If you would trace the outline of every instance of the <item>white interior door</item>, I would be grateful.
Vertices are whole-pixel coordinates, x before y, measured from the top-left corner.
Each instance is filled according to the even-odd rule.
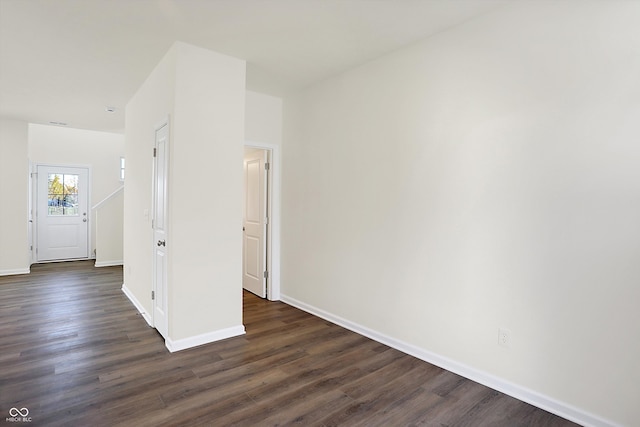
[[[266,270],[266,226],[268,221],[267,214],[267,171],[265,167],[267,160],[267,151],[258,149],[246,149],[245,153],[244,166],[244,193],[243,238],[243,288],[263,298],[266,296],[266,283],[268,274]]]
[[[88,258],[88,179],[89,173],[87,168],[39,165],[37,169],[37,196],[36,210],[37,232],[37,261],[50,261]]]
[[[28,200],[28,220],[29,224],[28,229],[29,255],[29,260],[30,264],[36,262],[35,251],[37,244],[34,239],[36,234],[34,228],[37,224],[35,220],[36,213],[35,210],[35,206],[37,206],[37,201],[36,197],[38,184],[37,177],[37,168],[35,171],[31,162],[29,162],[29,173]]]
[[[166,240],[167,230],[167,189],[168,153],[168,123],[156,130],[154,156],[153,218],[154,280],[152,297],[153,301],[153,320],[154,326],[164,338],[168,338],[167,293],[167,244]]]

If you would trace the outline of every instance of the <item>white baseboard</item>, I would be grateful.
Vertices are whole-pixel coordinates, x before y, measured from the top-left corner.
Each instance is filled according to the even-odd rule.
[[[165,340],[165,345],[170,352],[174,352],[198,346],[233,337],[243,335],[245,334],[245,329],[243,325],[232,327],[199,335],[187,338],[176,340],[172,340],[169,338]]]
[[[26,274],[30,274],[30,268],[25,268],[21,269],[14,269],[0,270],[0,276],[17,275]]]
[[[149,314],[145,310],[143,306],[126,286],[123,282],[122,289],[123,293],[124,293],[140,313],[145,320],[149,325],[149,326],[153,327],[152,320]]]
[[[175,352],[221,340],[245,334],[245,329],[243,325],[232,327],[199,335],[187,338],[176,340],[172,340],[168,337],[165,341],[165,345],[170,352]],[[128,297],[131,302],[136,308],[148,324],[153,328],[152,320],[149,314],[145,311],[143,306],[126,286],[123,282],[122,289],[123,293]]]
[[[113,260],[109,261],[96,261],[94,266],[97,267],[117,266],[119,266],[123,265],[123,260]]]
[[[410,355],[508,395],[586,427],[620,427],[615,423],[597,416],[553,398],[508,381],[472,367],[378,332],[285,295],[281,295],[281,301],[295,307],[336,324],[352,331]]]

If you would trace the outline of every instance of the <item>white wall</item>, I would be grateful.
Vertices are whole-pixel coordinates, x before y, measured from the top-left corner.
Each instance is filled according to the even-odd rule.
[[[365,329],[471,371],[516,391],[584,423],[634,425],[640,418],[640,267],[640,79],[640,2],[542,2],[508,6],[305,90],[299,97],[285,100],[282,298]],[[499,326],[512,330],[511,348],[500,347],[497,342]]]
[[[168,117],[173,115],[176,58],[175,47],[169,50],[126,106],[125,117],[125,130],[126,185],[124,197],[124,286],[136,301],[147,321],[151,322],[152,304],[151,296],[152,284],[152,250],[153,234],[151,226],[152,198],[152,150],[154,146],[155,127]]]
[[[280,98],[251,91],[246,91],[245,112],[245,140],[251,142],[261,142],[280,146],[282,142],[282,110],[283,100]]]
[[[169,330],[168,345],[175,349],[203,342],[221,331],[242,330],[241,280],[242,172],[245,90],[245,65],[243,61],[182,43],[176,43],[127,105],[126,118],[127,185],[125,195],[125,285],[146,313],[151,312],[152,266],[152,238],[150,218],[151,207],[151,150],[154,140],[154,129],[166,116],[170,116],[169,206],[167,248],[169,254],[168,261]]]
[[[5,189],[5,194],[0,212],[0,275],[28,273],[30,262],[28,252],[28,201],[29,169],[27,156],[28,124],[22,121],[0,118],[0,179]]]
[[[240,60],[184,44],[179,44],[177,62],[175,111],[171,144],[169,230],[168,242],[171,242],[170,281],[171,313],[170,328],[173,339],[181,339],[218,330],[242,326],[242,313],[241,253],[242,249],[242,168],[244,133],[245,79],[245,62]]]
[[[124,135],[120,134],[35,124],[29,124],[29,144],[28,155],[32,164],[77,165],[91,167],[91,198],[90,203],[93,207],[123,184],[119,179],[120,165],[120,157],[124,155]],[[96,246],[96,228],[95,211],[91,211],[90,221],[91,234],[90,251],[92,257]],[[109,248],[117,248],[122,237],[114,234],[104,236],[110,241],[100,243]]]
[[[124,189],[122,189],[103,201],[103,202],[95,211],[96,234],[95,238],[97,247],[95,266],[98,267],[118,265],[123,265],[123,236],[124,232],[123,228],[124,218]]]

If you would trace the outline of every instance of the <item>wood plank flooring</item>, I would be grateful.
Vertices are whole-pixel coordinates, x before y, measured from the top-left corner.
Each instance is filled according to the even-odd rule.
[[[287,305],[258,298],[246,292],[244,296],[244,319],[247,335],[171,354],[165,349],[162,337],[149,327],[121,291],[122,269],[118,267],[93,268],[93,261],[33,265],[31,275],[0,277],[0,421],[9,425],[27,425],[5,422],[11,408],[28,408],[31,426],[267,426],[285,425],[316,426],[571,426],[575,424],[349,331]]]

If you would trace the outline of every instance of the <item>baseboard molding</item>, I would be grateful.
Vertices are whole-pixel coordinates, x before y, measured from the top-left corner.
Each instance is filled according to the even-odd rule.
[[[25,268],[21,269],[14,269],[0,270],[0,276],[17,275],[26,274],[30,274],[30,268]]]
[[[175,352],[202,345],[229,338],[246,334],[243,324],[238,326],[232,327],[199,335],[178,340],[172,340],[168,337],[165,341],[165,345],[170,352]],[[126,286],[123,282],[122,289],[123,292],[140,313],[147,323],[153,328],[152,320],[149,314],[145,311],[143,306]]]
[[[94,266],[97,267],[119,266],[123,265],[123,260],[113,260],[111,261],[96,261]]]
[[[581,409],[521,386],[448,358],[378,332],[295,299],[286,295],[282,294],[281,301],[297,308],[341,326],[352,331],[410,355],[508,395],[586,427],[621,427],[617,424],[587,412]]]
[[[149,326],[153,327],[152,320],[149,314],[145,310],[143,306],[126,286],[123,282],[122,289],[123,293],[124,293],[149,325]]]
[[[245,334],[245,329],[243,325],[232,327],[207,333],[187,338],[177,340],[165,339],[165,345],[170,352],[175,352],[202,345]]]

